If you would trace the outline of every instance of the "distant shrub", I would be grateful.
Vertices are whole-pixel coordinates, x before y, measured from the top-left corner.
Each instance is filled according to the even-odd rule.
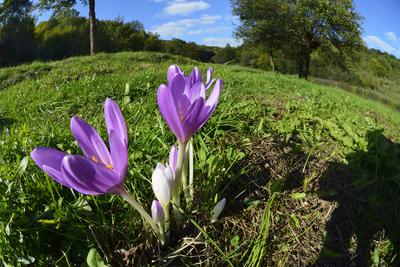
[[[110,52],[125,51],[139,51],[144,49],[146,40],[146,34],[138,22],[135,21],[127,23],[124,23],[122,19],[111,20],[101,21],[97,24],[97,32],[100,34],[97,34],[97,49],[100,51]]]
[[[162,49],[162,43],[158,35],[157,34],[149,33],[148,32],[144,45],[144,50],[149,51],[161,51]]]
[[[213,62],[215,63],[219,63],[221,64],[226,63],[235,59],[236,57],[235,49],[233,48],[228,44],[225,47],[217,52],[212,59]]]
[[[18,17],[14,16],[9,18],[3,23],[0,22],[0,66],[15,64],[34,59],[36,55],[36,45],[34,37],[34,19],[28,16],[22,17]]]

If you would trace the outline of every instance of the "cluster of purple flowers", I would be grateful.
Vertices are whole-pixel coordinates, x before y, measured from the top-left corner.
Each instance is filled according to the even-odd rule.
[[[204,84],[199,70],[196,66],[188,77],[176,64],[169,67],[167,76],[168,84],[159,86],[157,94],[157,100],[160,112],[170,129],[177,138],[178,148],[173,145],[170,152],[168,165],[158,163],[152,175],[152,187],[157,200],[153,201],[151,208],[152,218],[136,200],[129,195],[124,186],[124,182],[128,165],[128,139],[127,128],[121,112],[116,102],[107,98],[104,105],[104,116],[108,133],[109,149],[95,129],[82,119],[76,116],[71,119],[70,128],[75,138],[83,152],[83,156],[79,155],[70,155],[55,149],[39,147],[32,151],[31,156],[37,165],[47,174],[60,184],[73,189],[83,194],[96,195],[109,193],[119,195],[128,201],[142,216],[150,225],[163,244],[165,240],[165,235],[169,227],[169,203],[173,203],[175,208],[179,207],[180,193],[186,189],[187,184],[186,177],[182,174],[189,152],[188,144],[193,136],[207,121],[211,116],[218,102],[222,87],[222,79],[212,80],[213,68],[208,68],[206,81]],[[206,92],[214,83],[214,87],[206,98]]]

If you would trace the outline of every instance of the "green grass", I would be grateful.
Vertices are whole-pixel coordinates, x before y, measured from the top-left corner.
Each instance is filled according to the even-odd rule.
[[[186,214],[188,221],[183,231],[166,247],[159,251],[157,246],[146,242],[149,233],[137,213],[116,196],[83,196],[57,184],[36,167],[28,154],[37,146],[56,147],[70,153],[81,153],[69,129],[69,120],[74,114],[82,117],[107,137],[102,112],[104,99],[109,96],[118,101],[128,126],[129,144],[129,169],[125,185],[148,210],[153,197],[150,184],[151,173],[157,162],[165,162],[174,138],[158,112],[156,98],[157,85],[166,82],[166,70],[170,64],[177,63],[188,73],[197,64],[205,74],[207,65],[184,58],[162,54],[138,52],[134,53],[100,54],[93,57],[79,57],[48,63],[38,63],[0,70],[0,261],[16,266],[34,261],[36,265],[72,266],[84,263],[91,248],[95,248],[107,263],[113,266],[169,263],[175,266],[199,263],[209,266],[223,266],[231,262],[234,266],[307,265],[322,260],[346,260],[343,251],[333,245],[336,233],[330,230],[334,223],[342,233],[350,232],[346,250],[363,255],[360,251],[365,239],[370,246],[366,257],[369,265],[391,265],[399,258],[397,244],[400,234],[396,229],[400,171],[398,164],[400,114],[384,105],[338,89],[318,85],[292,77],[235,66],[215,65],[215,76],[223,78],[224,86],[219,104],[212,118],[194,138],[196,202],[194,214]],[[217,199],[228,197],[227,207],[220,220],[213,224],[209,223],[209,214]],[[368,228],[374,235],[365,237]]]
[[[347,91],[358,95],[362,97],[380,102],[400,112],[400,91],[396,82],[390,82],[388,81],[386,86],[381,88],[378,90],[374,90],[370,88],[364,88],[350,85],[346,83],[332,80],[321,79],[312,77],[310,80],[318,84],[340,88]]]

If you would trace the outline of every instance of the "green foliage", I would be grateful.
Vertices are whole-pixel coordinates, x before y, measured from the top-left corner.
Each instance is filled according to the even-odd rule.
[[[213,50],[212,50],[208,47],[198,45],[193,42],[188,43],[182,40],[178,39],[173,39],[170,41],[163,41],[163,47],[162,51],[173,54],[187,57],[204,62],[210,62],[212,58],[215,54]]]
[[[52,10],[53,14],[57,15],[64,12],[64,11],[73,9],[74,5],[76,4],[76,0],[39,0],[38,3],[38,7],[42,10]],[[87,2],[88,1],[82,0],[81,2],[86,4]]]
[[[104,267],[106,266],[100,255],[95,248],[91,248],[87,256],[87,260],[86,261],[89,267]]]
[[[134,21],[126,23],[121,19],[117,19],[112,21],[107,20],[105,21],[98,21],[97,26],[97,32],[99,33],[96,38],[96,46],[98,51],[114,52],[121,51],[140,51],[149,45],[148,39],[153,37],[147,37],[142,25],[139,21]]]
[[[52,17],[49,21],[40,23],[36,28],[36,37],[40,45],[39,49],[39,53],[43,59],[58,59],[78,55],[86,54],[88,49],[89,43],[87,32],[88,30],[88,25],[86,19],[73,16],[75,17]]]
[[[35,47],[34,32],[35,22],[30,13],[32,9],[32,3],[28,0],[4,0],[0,5],[0,66],[5,65],[14,64],[33,59],[35,56]]]
[[[144,50],[149,51],[160,51],[162,46],[161,40],[160,40],[158,35],[156,34],[149,33],[144,45]]]
[[[280,49],[286,45],[290,37],[289,31],[291,26],[289,25],[290,19],[289,7],[286,2],[277,0],[260,1],[244,0],[232,1],[234,14],[238,15],[241,23],[236,31],[236,35],[244,40],[248,44],[261,47],[268,52]]]
[[[263,47],[272,55],[274,51],[283,50],[290,59],[296,59],[299,77],[307,78],[309,73],[310,59],[311,53],[321,47],[322,48],[338,51],[335,56],[341,56],[344,54],[350,54],[362,45],[360,22],[361,18],[354,10],[352,0],[335,1],[323,0],[316,1],[312,0],[283,1],[271,0],[266,1],[262,0],[232,0],[234,12],[239,17],[241,24],[237,29],[236,34],[249,43]]]
[[[220,50],[213,56],[212,61],[215,63],[223,64],[231,61],[235,59],[236,55],[235,53],[235,49],[233,48],[228,44],[224,48]]]
[[[108,195],[95,197],[84,196],[59,185],[37,168],[28,156],[35,146],[50,146],[72,153],[81,153],[69,129],[69,119],[74,115],[81,116],[99,130],[101,136],[107,136],[102,112],[104,99],[109,96],[118,101],[128,126],[129,144],[129,170],[126,182],[127,189],[138,197],[148,211],[153,198],[149,178],[157,162],[165,162],[174,139],[158,112],[155,95],[158,85],[166,82],[165,72],[170,64],[178,63],[186,73],[197,64],[204,73],[208,65],[177,56],[144,52],[126,52],[114,54],[98,54],[93,57],[77,57],[65,60],[46,63],[37,62],[29,65],[0,69],[0,203],[0,260],[3,264],[18,265],[23,263],[41,266],[56,265],[78,265],[86,263],[89,249],[96,249],[107,265],[124,265],[119,251],[139,248],[144,245],[142,237],[146,233],[140,216],[117,197]],[[212,118],[194,138],[195,156],[195,171],[196,213],[188,215],[201,229],[191,225],[192,232],[186,232],[189,239],[197,236],[198,250],[207,248],[205,256],[194,254],[189,258],[174,255],[174,265],[192,265],[207,261],[213,266],[231,264],[242,267],[246,262],[255,266],[274,265],[296,255],[302,243],[313,238],[316,254],[322,245],[322,234],[325,226],[311,227],[319,214],[321,205],[300,204],[318,196],[307,187],[308,182],[286,192],[276,186],[267,185],[265,180],[274,179],[274,185],[282,181],[276,175],[261,172],[254,176],[248,176],[256,167],[256,163],[249,161],[252,151],[246,149],[258,140],[278,140],[293,151],[301,151],[324,162],[336,159],[345,166],[351,159],[353,168],[375,171],[383,177],[396,174],[395,158],[384,163],[389,154],[385,146],[371,146],[368,132],[374,129],[385,129],[381,134],[395,142],[399,142],[400,115],[380,104],[337,89],[320,86],[288,76],[235,66],[224,66],[215,64],[215,76],[223,78],[224,84],[220,102]],[[216,224],[209,224],[208,217],[216,196],[228,198],[227,208]],[[389,239],[385,239],[385,247],[378,245],[374,251],[374,260],[389,264],[392,251]],[[252,184],[260,177],[265,183],[250,192],[242,184]],[[160,257],[166,257],[181,247],[172,244],[172,248],[163,248]],[[297,236],[291,236],[293,229],[308,237],[295,243]],[[304,265],[311,265],[318,255],[306,257]],[[262,150],[262,160],[269,159],[271,150]],[[381,198],[382,194],[370,188],[371,195]],[[281,210],[289,201],[295,209]],[[131,259],[137,265],[147,265],[138,258]],[[152,259],[156,261],[159,254],[146,252]],[[92,250],[92,258],[101,262],[99,256]],[[278,193],[272,203],[271,191]],[[302,162],[301,168],[309,169],[309,165]],[[367,155],[361,153],[369,148],[372,152]],[[315,172],[321,169],[321,165],[316,165]],[[241,200],[242,194],[248,194],[246,199]],[[289,163],[282,168],[291,168]]]
[[[345,66],[340,66],[333,61],[326,57],[324,53],[320,51],[313,54],[311,68],[311,76],[325,79],[326,83],[341,87],[345,89],[372,99],[378,100],[399,110],[398,104],[400,103],[400,60],[396,59],[394,56],[371,49],[363,49],[359,51],[359,61],[346,60],[344,63]],[[333,81],[341,81],[346,83],[335,82]]]

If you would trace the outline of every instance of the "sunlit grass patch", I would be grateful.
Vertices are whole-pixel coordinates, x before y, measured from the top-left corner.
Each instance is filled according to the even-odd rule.
[[[159,250],[155,242],[148,242],[149,234],[139,216],[116,196],[89,197],[81,195],[55,183],[35,166],[28,155],[36,146],[48,146],[72,153],[81,153],[69,129],[70,116],[78,115],[91,122],[103,138],[107,136],[102,116],[104,98],[111,97],[119,103],[128,126],[129,146],[129,170],[127,176],[127,187],[149,211],[152,198],[150,177],[157,162],[164,162],[174,139],[157,110],[156,91],[159,84],[166,82],[165,71],[170,64],[177,63],[187,72],[197,64],[204,73],[207,65],[176,56],[141,52],[135,53],[102,54],[46,63],[39,62],[14,68],[0,69],[0,189],[1,196],[0,217],[0,260],[12,264],[34,261],[38,265],[63,265],[84,263],[90,249],[94,247],[109,265],[170,263],[176,265],[201,263],[211,266],[232,264],[249,266],[313,264],[327,251],[345,260],[342,253],[357,253],[357,241],[338,249],[326,240],[336,240],[328,226],[335,211],[346,224],[339,228],[344,232],[357,219],[336,208],[340,205],[365,211],[367,217],[375,218],[379,216],[397,218],[395,213],[376,213],[388,203],[392,208],[398,199],[387,201],[381,191],[393,196],[399,191],[397,179],[400,172],[394,164],[398,158],[400,115],[377,102],[363,99],[346,92],[313,84],[287,76],[234,66],[215,65],[215,72],[225,81],[220,102],[212,118],[194,138],[195,156],[195,208],[193,213],[185,215],[188,219],[184,229],[171,245]],[[393,227],[367,221],[366,225],[376,228],[370,248],[370,263],[391,265],[399,255],[394,243],[400,235]],[[227,206],[217,222],[209,222],[210,213],[217,200],[227,197]],[[364,202],[375,208],[366,211]]]

